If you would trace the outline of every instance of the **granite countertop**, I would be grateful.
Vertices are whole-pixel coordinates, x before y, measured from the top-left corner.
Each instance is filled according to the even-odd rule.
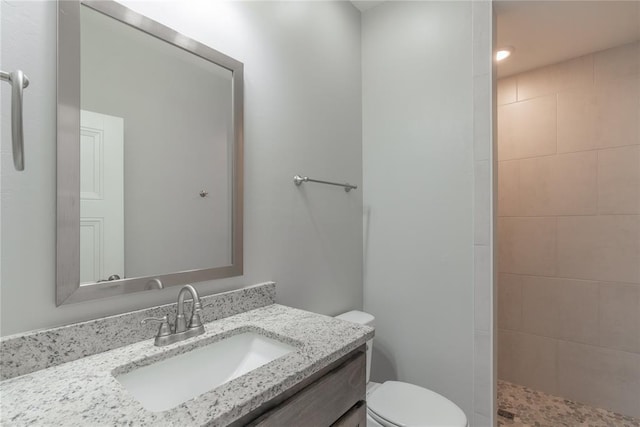
[[[355,349],[373,337],[372,328],[280,305],[274,304],[207,323],[205,334],[164,347],[156,347],[150,339],[0,382],[2,422],[11,425],[201,425],[224,426],[245,415]],[[254,331],[290,344],[296,347],[295,351],[169,410],[162,412],[150,412],[125,390],[112,374],[115,369],[122,370],[123,365],[145,365],[151,360],[161,360],[238,333]]]

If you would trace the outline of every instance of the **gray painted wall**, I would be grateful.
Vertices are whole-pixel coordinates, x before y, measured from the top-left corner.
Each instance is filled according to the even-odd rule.
[[[385,2],[363,14],[363,140],[365,235],[365,310],[375,315],[377,328],[374,347],[373,380],[399,379],[429,388],[453,400],[473,419],[473,182],[473,94],[471,2]]]
[[[198,288],[206,294],[271,280],[278,282],[278,302],[331,315],[362,306],[362,191],[345,192],[333,187],[316,185],[294,186],[291,178],[297,173],[360,184],[362,177],[360,43],[360,13],[348,2],[221,2],[195,1],[191,2],[130,2],[130,7],[245,63],[245,169],[245,276],[198,284]],[[44,1],[24,2],[2,2],[2,69],[22,68],[32,81],[25,97],[26,172],[18,173],[11,169],[9,129],[9,108],[8,85],[2,85],[2,149],[1,214],[2,274],[0,287],[2,335],[89,319],[173,301],[179,289],[168,289],[55,308],[55,124],[56,3]]]

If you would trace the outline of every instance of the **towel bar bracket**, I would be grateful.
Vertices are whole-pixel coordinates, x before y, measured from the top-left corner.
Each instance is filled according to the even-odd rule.
[[[0,71],[0,80],[5,81],[10,83],[12,82],[11,77],[11,73]],[[23,74],[23,89],[28,87],[30,82],[27,76]]]

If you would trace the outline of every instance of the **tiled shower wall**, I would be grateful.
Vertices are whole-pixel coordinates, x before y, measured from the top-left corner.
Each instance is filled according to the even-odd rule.
[[[640,418],[640,44],[636,42],[502,79],[498,84],[498,252],[498,325],[499,329],[498,372],[499,378],[553,394]]]

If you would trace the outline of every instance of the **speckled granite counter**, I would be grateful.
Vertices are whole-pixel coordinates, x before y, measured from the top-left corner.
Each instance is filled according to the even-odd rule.
[[[4,380],[54,366],[142,341],[154,337],[158,329],[156,324],[141,325],[140,320],[150,317],[161,317],[166,314],[174,316],[176,308],[175,302],[168,304],[48,329],[28,332],[0,338],[0,379]],[[220,319],[275,303],[275,282],[266,282],[260,284],[230,291],[201,297],[203,307],[201,318],[204,323]],[[191,311],[191,301],[185,303],[186,313]],[[175,289],[176,298],[180,289]]]
[[[196,426],[202,425],[223,426],[247,414],[363,344],[374,335],[371,328],[300,310],[274,304],[206,324],[206,334],[164,347],[154,347],[152,339],[101,353],[0,382],[1,420],[2,425],[115,425],[158,426],[173,425]],[[165,412],[149,412],[122,387],[112,374],[115,369],[135,361],[144,366],[150,360],[163,359],[250,329],[293,345],[297,350],[206,393]]]

